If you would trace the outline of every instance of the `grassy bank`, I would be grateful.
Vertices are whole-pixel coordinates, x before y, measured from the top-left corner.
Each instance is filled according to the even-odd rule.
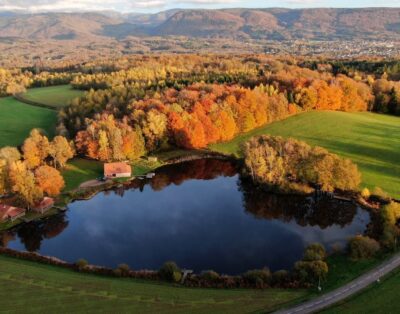
[[[79,158],[76,158],[70,161],[69,161],[66,167],[62,172],[65,182],[65,191],[69,191],[78,188],[80,184],[86,181],[95,179],[96,178],[102,176],[103,172],[103,165],[101,162]]]
[[[398,300],[399,295],[398,290],[400,286],[400,270],[398,270],[389,275],[380,283],[376,283],[354,296],[332,307],[321,312],[322,313],[330,314],[343,313],[358,313],[362,314],[375,313],[400,313],[400,304]]]
[[[321,112],[314,111],[297,115],[282,121],[276,122],[261,128],[239,136],[229,142],[212,145],[211,149],[219,152],[240,155],[240,145],[252,136],[264,134],[279,135],[285,137],[291,137],[303,140],[312,145],[318,145],[324,147],[332,152],[353,160],[359,167],[363,175],[363,185],[369,188],[379,186],[395,197],[400,198],[400,145],[400,118],[392,116],[369,113]]]
[[[34,88],[27,90],[27,92],[20,96],[29,101],[35,102],[56,108],[64,107],[64,106],[68,105],[71,100],[75,98],[83,95],[82,91],[72,89],[71,85],[62,85],[58,86],[44,87],[38,88]]]
[[[61,268],[0,256],[0,308],[8,313],[30,312],[34,313],[43,312],[72,313],[93,312],[97,310],[104,312],[129,312],[152,313],[157,312],[170,313],[203,313],[207,312],[218,313],[243,313],[271,311],[283,304],[302,297],[307,293],[303,290],[283,290],[279,289],[259,290],[234,290],[194,289],[174,287],[170,285],[151,283],[128,279],[109,278],[77,273]]]
[[[0,147],[7,146],[20,146],[33,128],[39,128],[44,130],[46,134],[50,137],[54,136],[57,118],[55,111],[38,107],[30,106],[20,102],[11,97],[4,98],[0,98]]]

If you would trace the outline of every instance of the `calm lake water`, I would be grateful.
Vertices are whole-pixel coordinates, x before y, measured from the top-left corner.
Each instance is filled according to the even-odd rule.
[[[27,223],[0,236],[2,244],[13,249],[35,251],[71,262],[83,258],[94,264],[113,267],[125,262],[135,269],[158,269],[165,261],[173,260],[181,267],[198,271],[212,269],[220,273],[237,274],[247,270],[267,266],[272,270],[290,269],[297,260],[301,259],[304,248],[309,243],[322,242],[328,249],[337,244],[344,245],[349,237],[363,232],[370,220],[369,214],[356,206],[336,201],[300,197],[278,196],[258,191],[240,179],[235,165],[230,162],[210,159],[188,162],[159,169],[153,179],[132,182],[129,186],[101,193],[87,201],[77,201],[69,205],[67,213],[51,217],[44,221]]]

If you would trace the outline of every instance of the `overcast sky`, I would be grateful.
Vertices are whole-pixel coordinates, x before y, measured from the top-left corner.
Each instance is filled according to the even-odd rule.
[[[57,11],[114,10],[124,12],[156,12],[173,8],[213,8],[236,7],[253,7],[257,8],[274,7],[288,7],[292,8],[313,7],[400,7],[400,0],[0,0],[0,10],[28,10],[34,12]]]

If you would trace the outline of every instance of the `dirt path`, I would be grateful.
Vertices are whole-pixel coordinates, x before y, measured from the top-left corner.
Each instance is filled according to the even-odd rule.
[[[313,313],[328,307],[351,296],[372,284],[385,275],[386,275],[395,269],[400,266],[400,254],[394,255],[394,257],[349,283],[335,290],[309,301],[292,308],[276,312],[276,314],[300,314]]]
[[[96,187],[101,186],[107,183],[111,182],[111,180],[102,181],[96,180],[91,180],[84,182],[78,187],[81,188],[85,188]]]

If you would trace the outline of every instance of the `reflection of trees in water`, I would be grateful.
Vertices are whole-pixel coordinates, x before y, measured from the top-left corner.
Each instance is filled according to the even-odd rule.
[[[231,177],[237,174],[238,170],[236,163],[231,161],[216,159],[201,159],[165,166],[157,169],[156,174],[152,179],[134,180],[128,184],[112,190],[118,195],[123,196],[124,191],[128,188],[131,189],[138,189],[143,192],[145,185],[149,185],[155,191],[160,191],[172,184],[179,185],[188,180],[211,180],[220,176]]]
[[[344,226],[351,223],[357,211],[357,207],[350,203],[344,203],[327,199],[316,200],[300,196],[277,195],[265,192],[255,188],[255,186],[250,182],[240,178],[239,183],[239,189],[243,194],[243,201],[245,209],[256,217],[266,219],[278,219],[284,221],[295,220],[300,226],[315,225],[325,228],[334,224]],[[135,180],[106,193],[114,193],[122,197],[127,189],[143,190],[147,184],[155,191],[159,191],[172,184],[179,185],[185,181],[194,179],[201,180],[211,180],[221,176],[230,177],[235,176],[238,172],[238,167],[235,162],[215,159],[202,159],[163,167],[157,170],[157,174],[154,178],[147,180]],[[22,225],[12,230],[0,233],[0,245],[7,246],[17,235],[28,251],[39,251],[43,239],[56,237],[69,225],[64,214],[52,216],[42,221],[33,221]]]
[[[298,225],[305,226],[318,226],[323,229],[333,225],[337,225],[344,227],[352,222],[357,212],[357,206],[348,202],[341,202],[333,199],[325,198],[317,198],[292,195],[280,195],[267,192],[257,188],[249,181],[244,179],[240,179],[239,184],[239,189],[243,194],[243,203],[246,211],[251,213],[258,218],[269,219],[278,219],[283,221],[287,221],[295,220]]]
[[[57,236],[62,233],[64,229],[68,226],[68,222],[64,214],[58,214],[60,215],[55,215],[43,220],[25,223],[11,230],[4,232],[0,235],[0,242],[2,246],[7,246],[7,244],[17,236],[24,245],[27,251],[37,251],[41,248],[41,243],[44,239],[48,239],[53,238]]]
[[[150,184],[153,190],[160,190],[171,184],[179,185],[183,183],[184,181],[193,179],[202,180],[211,180],[220,176],[231,177],[237,174],[237,166],[233,162],[224,160],[214,159],[201,159],[188,162],[184,162],[177,164],[160,168],[157,172],[157,175],[151,180]]]

